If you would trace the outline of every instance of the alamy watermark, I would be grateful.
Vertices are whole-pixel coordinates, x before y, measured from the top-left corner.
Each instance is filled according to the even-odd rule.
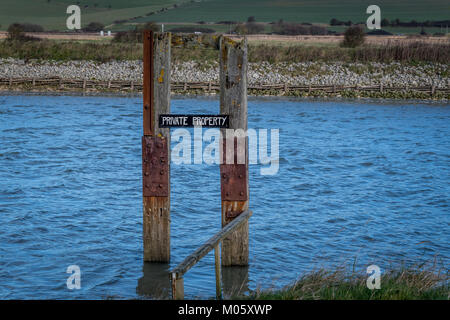
[[[79,266],[77,265],[71,265],[67,267],[66,273],[72,274],[67,278],[66,285],[69,290],[77,289],[81,289],[81,271]]]
[[[368,18],[366,22],[366,25],[369,30],[380,29],[381,29],[381,10],[379,6],[375,5],[370,5],[369,7],[368,5],[366,12],[367,14],[371,14]]]
[[[366,272],[370,275],[366,281],[367,288],[371,290],[377,289],[381,289],[381,270],[379,266],[375,265],[370,265],[369,267],[368,265]]]
[[[259,164],[265,166],[260,168],[260,175],[274,175],[278,173],[279,169],[279,129],[270,129],[270,153],[268,148],[269,144],[268,142],[269,134],[268,129],[249,129],[245,131],[241,129],[224,129],[225,136],[220,129],[208,129],[203,132],[202,127],[194,127],[194,131],[193,138],[189,130],[180,128],[173,130],[171,134],[172,143],[175,144],[171,152],[171,162],[178,165],[181,164],[245,164],[247,159],[249,165]],[[248,144],[248,153],[246,152]]]
[[[71,15],[66,19],[66,25],[69,30],[77,30],[81,29],[81,11],[79,6],[75,5],[71,5],[67,7],[66,12],[66,13]]]

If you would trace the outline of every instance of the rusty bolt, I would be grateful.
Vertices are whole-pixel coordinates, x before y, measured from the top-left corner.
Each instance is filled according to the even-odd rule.
[[[224,179],[227,178],[227,175],[224,173],[222,176]]]
[[[244,194],[245,193],[241,191],[240,194],[240,196],[243,196]]]
[[[163,188],[163,184],[159,184],[159,188]]]
[[[242,180],[243,176],[242,173],[241,175],[240,173],[239,178],[241,178]]]
[[[226,192],[226,196],[229,196],[230,195],[229,192]]]
[[[160,175],[163,175],[164,174],[164,170],[161,170],[160,173]]]
[[[144,187],[149,188],[149,185],[147,184],[144,185],[146,186]]]
[[[150,174],[147,172],[145,172],[145,176],[148,176]]]
[[[148,105],[146,105],[143,107],[147,110],[148,109]]]

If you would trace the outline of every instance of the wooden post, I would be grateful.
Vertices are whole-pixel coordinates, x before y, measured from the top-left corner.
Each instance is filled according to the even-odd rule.
[[[172,273],[171,277],[172,287],[172,299],[177,300],[183,300],[184,298],[184,281],[182,277],[178,278],[176,273]]]
[[[218,300],[222,299],[221,280],[221,274],[220,255],[220,243],[218,243],[215,248],[215,270],[216,290],[216,299]]]
[[[240,42],[236,42],[223,36],[220,41],[220,113],[230,115],[230,129],[242,129],[246,134],[247,130],[247,40]],[[239,164],[221,164],[220,168],[221,173],[222,205],[221,215],[222,227],[226,226],[242,212],[248,209],[249,204],[248,199],[248,139],[246,136],[245,141],[245,159],[244,170],[239,175],[239,179],[229,179],[226,172],[237,172]],[[241,265],[248,265],[249,245],[248,222],[247,220],[240,228],[235,231],[222,242],[222,266]],[[236,195],[229,196],[225,191],[227,183],[231,180],[239,180],[237,185],[241,191]],[[221,129],[223,139],[223,143],[226,143],[226,129]],[[228,142],[227,144],[234,143],[234,139]],[[227,170],[227,166],[236,166],[231,168]],[[222,161],[227,157],[221,156]]]
[[[87,82],[85,78],[83,81],[83,91],[87,90],[86,89],[86,86]]]
[[[170,113],[170,59],[171,33],[154,33],[150,31],[144,31],[144,51],[143,60],[144,64],[143,81],[143,127],[144,131],[143,144],[143,229],[144,261],[170,262],[170,137],[170,132],[168,128],[159,128],[158,123],[159,114],[165,114]]]

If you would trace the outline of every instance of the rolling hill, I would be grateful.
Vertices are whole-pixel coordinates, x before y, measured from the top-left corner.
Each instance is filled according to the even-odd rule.
[[[94,21],[109,25],[130,25],[149,21],[179,23],[231,21],[246,21],[249,16],[254,16],[259,22],[270,22],[280,20],[298,22],[327,23],[333,18],[346,21],[360,22],[366,20],[368,16],[365,12],[368,5],[373,4],[372,0],[129,0],[125,1],[111,0],[76,1],[72,0],[1,0],[0,5],[0,19],[1,29],[6,29],[9,24],[15,22],[40,24],[47,30],[65,30],[66,12],[67,6],[71,4],[79,4],[82,14],[82,27]],[[449,0],[399,0],[395,1],[385,0],[377,0],[377,4],[381,9],[382,18],[394,19],[398,18],[403,21],[449,20],[450,4]]]

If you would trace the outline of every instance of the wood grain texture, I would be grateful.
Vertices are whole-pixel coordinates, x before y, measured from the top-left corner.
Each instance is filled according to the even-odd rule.
[[[142,87],[143,95],[143,127],[144,135],[152,135],[152,126],[151,111],[153,108],[153,85],[152,81],[153,75],[153,31],[144,31],[143,36],[143,89]]]
[[[153,96],[154,107],[152,111],[152,115],[153,135],[161,135],[170,140],[170,128],[159,128],[158,123],[159,114],[170,114],[170,105],[171,75],[170,77],[171,69],[171,33],[154,33],[154,42],[153,53],[154,59],[153,89],[154,98]]]
[[[220,254],[220,243],[216,245],[215,249],[214,247],[215,261],[215,270],[216,290],[216,299],[218,299],[218,300],[222,298],[221,279],[221,273]]]
[[[170,197],[143,197],[143,206],[144,210],[143,217],[144,249],[144,261],[163,262],[168,262],[170,259]]]
[[[158,116],[163,113],[167,114],[170,113],[170,49],[171,37],[170,33],[151,33],[153,45],[148,44],[144,46],[144,67],[144,136],[146,132],[151,135],[163,137],[167,140],[167,146],[170,150],[170,133],[169,129],[163,129],[158,127]],[[143,197],[143,231],[144,253],[144,261],[163,262],[170,262],[170,152],[168,152],[168,168],[167,172],[169,184],[167,197]],[[151,107],[147,110],[148,114],[146,117],[146,104]],[[152,64],[146,67],[146,62]],[[146,72],[149,78],[145,78]]]
[[[183,300],[184,298],[184,280],[182,277],[178,278],[176,276],[172,275],[171,276],[172,295],[172,299],[175,300]]]
[[[248,66],[247,61],[247,41],[237,42],[223,36],[220,41],[220,113],[230,115],[230,129],[238,129],[247,130],[247,70]],[[247,221],[229,236],[222,241],[222,266],[242,265],[248,265],[249,247],[249,240],[248,221]],[[224,201],[222,198],[222,206],[221,219],[223,228],[235,218],[227,218],[225,214],[229,211],[243,211],[248,210],[248,201]],[[247,176],[248,177],[248,138],[246,138],[245,157]],[[222,135],[226,138],[226,129],[222,129]],[[248,193],[248,179],[246,181],[247,195]]]

